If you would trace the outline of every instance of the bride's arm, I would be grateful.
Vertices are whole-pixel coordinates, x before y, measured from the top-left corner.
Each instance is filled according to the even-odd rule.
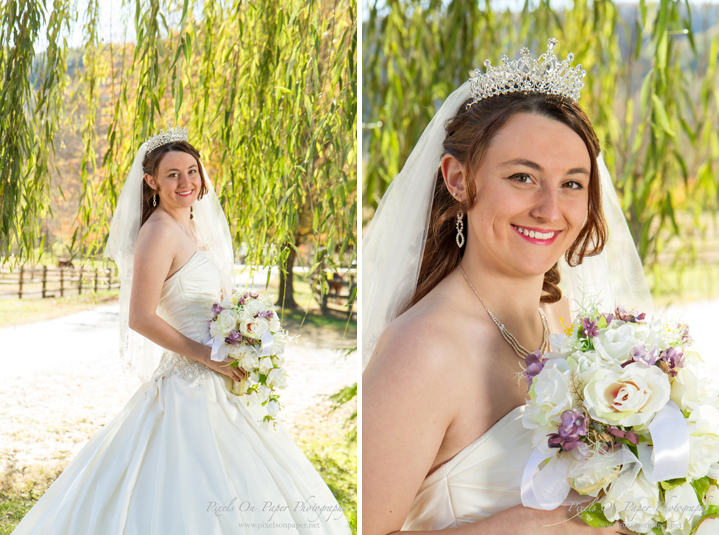
[[[135,249],[133,272],[133,281],[130,304],[129,319],[129,327],[164,348],[197,361],[238,381],[242,378],[242,371],[210,360],[211,349],[181,333],[157,315],[156,311],[164,282],[170,270],[175,253],[176,234],[160,221],[143,225],[138,236]]]
[[[362,446],[362,522],[364,535],[385,535],[401,529],[418,490],[434,462],[448,428],[462,406],[462,400],[452,394],[452,377],[461,378],[460,360],[451,356],[455,353],[448,340],[437,340],[437,332],[443,332],[434,322],[421,320],[412,322],[394,322],[383,334],[363,375]],[[533,534],[550,535],[569,534],[604,535],[628,532],[615,527],[592,528],[567,507],[560,507],[552,511],[539,511],[519,505],[470,524],[438,531],[454,535],[489,534]],[[412,532],[418,534],[435,532]]]

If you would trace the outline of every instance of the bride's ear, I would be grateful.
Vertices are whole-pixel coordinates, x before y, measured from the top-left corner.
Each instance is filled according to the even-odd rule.
[[[157,190],[156,186],[154,182],[154,178],[147,174],[144,174],[143,179],[147,184],[151,188]]]
[[[464,169],[457,159],[451,155],[447,154],[442,158],[441,165],[441,169],[445,184],[450,193],[455,199],[460,200],[466,199],[466,189],[464,173]]]

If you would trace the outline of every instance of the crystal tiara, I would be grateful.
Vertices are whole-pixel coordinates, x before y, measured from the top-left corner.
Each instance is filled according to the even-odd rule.
[[[187,141],[188,137],[187,130],[178,126],[171,129],[172,123],[170,123],[166,131],[161,131],[150,138],[146,141],[147,147],[147,153],[149,153],[153,150],[161,146],[178,141]]]
[[[553,52],[558,41],[554,38],[549,38],[547,52],[536,59],[530,57],[530,51],[526,48],[521,49],[521,59],[510,61],[507,55],[501,55],[501,64],[496,67],[491,66],[490,59],[484,62],[486,72],[482,73],[479,69],[475,70],[469,80],[472,100],[467,107],[481,100],[497,95],[519,92],[534,92],[562,96],[577,102],[580,95],[580,90],[584,85],[583,78],[587,75],[580,63],[573,69],[570,64],[574,57],[573,53],[568,54],[567,59],[560,62]]]

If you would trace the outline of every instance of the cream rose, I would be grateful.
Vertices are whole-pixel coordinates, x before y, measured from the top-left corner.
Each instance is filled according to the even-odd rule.
[[[255,339],[260,339],[263,334],[268,330],[269,326],[267,320],[263,318],[255,318],[248,316],[243,316],[239,321],[239,328],[242,335]]]
[[[276,368],[270,371],[267,378],[267,382],[268,384],[281,389],[286,388],[287,384],[287,379],[288,375],[286,371],[282,369]]]
[[[273,363],[271,358],[268,356],[269,357],[264,357],[260,359],[259,364],[259,369],[260,373],[265,374],[270,371],[273,367]]]
[[[260,312],[264,307],[262,303],[258,300],[252,300],[243,305],[244,311],[249,315],[253,316]]]
[[[603,501],[603,508],[606,518],[613,522],[621,520],[631,529],[639,533],[648,533],[660,519],[659,510],[659,489],[658,484],[649,482],[641,470],[635,479],[630,471],[618,478],[610,487]]]
[[[630,323],[625,323],[617,327],[611,327],[600,330],[598,336],[593,339],[593,345],[602,361],[611,366],[616,365],[620,365],[630,359],[629,352],[638,343],[648,336],[642,331],[643,337],[637,336],[637,325]],[[611,325],[615,324],[614,320]]]
[[[526,427],[536,428],[550,425],[550,423],[557,425],[561,422],[560,414],[571,408],[572,398],[569,394],[569,384],[571,373],[570,367],[564,359],[549,359],[539,374],[533,380],[529,393],[531,401],[528,405],[527,418],[523,418]]]
[[[668,376],[655,366],[649,367],[639,363],[631,363],[619,373],[613,370],[602,369],[597,371],[584,389],[585,405],[592,418],[611,425],[631,426],[648,424],[659,410],[663,408],[669,400],[670,386]]]
[[[274,333],[278,332],[281,328],[281,324],[278,317],[277,313],[274,313],[272,317],[269,321],[269,329]]]
[[[690,532],[695,527],[702,515],[703,509],[699,502],[695,491],[690,483],[685,483],[665,492],[665,501],[661,509],[661,513],[663,517],[667,522],[667,527],[666,532],[672,535],[682,535]]]
[[[225,336],[229,334],[235,327],[237,323],[237,318],[232,310],[224,309],[217,318],[217,322]]]

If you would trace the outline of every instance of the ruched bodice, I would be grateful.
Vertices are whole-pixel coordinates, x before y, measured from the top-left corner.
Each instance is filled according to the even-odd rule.
[[[205,343],[210,337],[208,322],[212,317],[211,306],[220,300],[221,284],[220,272],[212,260],[209,252],[203,251],[197,251],[181,268],[170,276],[164,283],[157,310],[158,315],[186,336],[196,341]]]
[[[413,502],[402,530],[435,530],[458,526],[478,520],[521,503],[520,488],[523,470],[532,452],[531,431],[522,426],[522,416],[526,407],[524,405],[514,409],[503,417],[486,432],[433,472],[424,480]]]

